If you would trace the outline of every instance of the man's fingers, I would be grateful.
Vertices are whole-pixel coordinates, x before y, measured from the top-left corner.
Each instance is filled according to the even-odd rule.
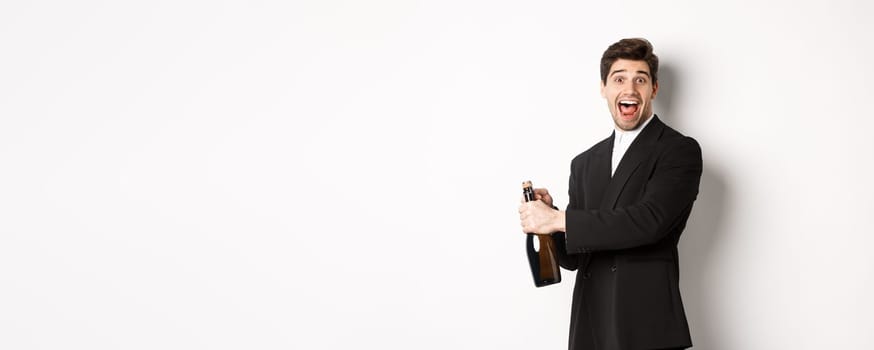
[[[533,208],[533,206],[537,205],[535,204],[539,202],[543,203],[539,200],[534,200],[536,201],[527,202],[523,202],[519,207],[519,213],[523,213],[522,212]]]
[[[532,224],[524,220],[522,222],[521,220],[521,225],[523,233],[527,233],[532,231],[533,229]]]
[[[552,198],[547,189],[543,188],[537,188],[539,189],[535,189],[535,198],[544,202],[545,203],[552,203]]]
[[[528,218],[531,214],[528,210],[522,209],[524,210],[520,210],[519,214],[520,218],[520,220],[524,220]]]

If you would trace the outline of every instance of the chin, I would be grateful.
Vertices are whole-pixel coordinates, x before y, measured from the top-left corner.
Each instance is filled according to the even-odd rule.
[[[625,131],[629,131],[637,129],[641,123],[640,122],[641,120],[639,116],[635,119],[627,122],[622,121],[622,119],[614,119],[614,124],[621,129]]]

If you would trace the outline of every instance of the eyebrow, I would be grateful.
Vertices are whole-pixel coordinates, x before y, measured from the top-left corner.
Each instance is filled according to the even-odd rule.
[[[621,70],[616,70],[611,72],[610,75],[611,76],[615,74],[616,73],[620,73],[628,71],[624,69],[619,69]],[[649,73],[645,71],[639,70],[637,73],[646,75],[648,78],[650,75]]]

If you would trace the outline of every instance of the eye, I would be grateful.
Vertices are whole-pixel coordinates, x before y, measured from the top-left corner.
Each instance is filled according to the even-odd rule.
[[[619,84],[623,83],[624,82],[624,78],[622,77],[616,77],[615,79],[614,77],[614,82],[618,83]]]
[[[646,81],[646,79],[641,77],[636,79],[636,83],[640,84],[644,84]]]

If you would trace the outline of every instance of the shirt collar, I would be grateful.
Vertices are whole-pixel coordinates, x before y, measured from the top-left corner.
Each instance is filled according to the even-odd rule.
[[[649,116],[644,123],[637,128],[633,130],[626,131],[621,129],[617,126],[613,125],[616,133],[615,137],[614,144],[620,144],[633,141],[636,137],[654,118],[654,113]]]

